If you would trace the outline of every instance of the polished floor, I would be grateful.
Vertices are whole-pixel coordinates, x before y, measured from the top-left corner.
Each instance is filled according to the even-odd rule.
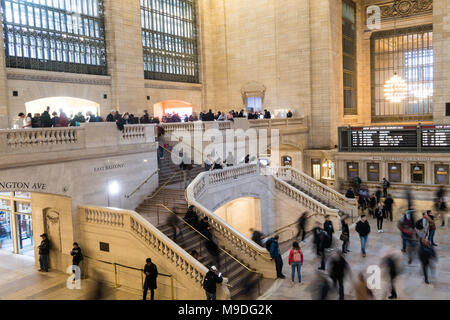
[[[434,276],[430,277],[430,285],[425,284],[420,263],[416,255],[412,264],[408,266],[406,257],[402,262],[402,272],[397,281],[398,300],[450,300],[450,242],[449,229],[443,229],[439,227],[435,239],[439,245],[436,249],[438,257]],[[366,258],[362,258],[359,237],[352,226],[351,231],[350,253],[346,255],[346,260],[350,264],[352,272],[345,282],[345,299],[355,299],[352,282],[359,272],[366,272],[368,266],[379,265],[382,258],[389,250],[396,250],[399,256],[403,257],[401,251],[401,239],[395,223],[387,223],[384,227],[384,233],[377,233],[375,220],[369,219],[373,233],[370,234]],[[286,280],[279,280],[259,299],[278,300],[310,300],[313,281],[317,275],[319,263],[309,237],[303,246],[304,254],[304,264],[302,268],[302,285],[296,284],[292,286],[291,275],[291,269],[288,265],[288,251],[283,256],[284,263],[283,272],[286,276]],[[376,299],[386,299],[389,295],[388,283],[383,279],[380,289],[373,290]],[[338,299],[337,290],[332,289],[328,299]],[[341,241],[334,238],[335,251],[341,246]]]
[[[0,250],[0,300],[89,300],[97,297],[98,288],[97,283],[91,280],[81,280],[81,288],[72,290],[67,288],[66,283],[68,275],[61,272],[55,272],[43,273],[37,272],[34,262],[34,257],[15,255],[11,253]],[[107,285],[103,285],[102,290],[101,300],[135,300],[140,298],[139,294],[117,289]]]

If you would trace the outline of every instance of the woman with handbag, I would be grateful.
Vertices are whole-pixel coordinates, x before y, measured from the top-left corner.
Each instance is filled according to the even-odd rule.
[[[340,238],[341,241],[343,241],[342,248],[342,253],[344,253],[344,254],[349,252],[348,247],[350,238],[349,227],[347,221],[347,217],[344,217],[342,220],[342,232]]]

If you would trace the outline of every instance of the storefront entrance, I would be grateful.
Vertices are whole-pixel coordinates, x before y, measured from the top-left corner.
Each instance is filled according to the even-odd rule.
[[[34,247],[32,219],[31,194],[24,192],[0,192],[0,250],[3,250],[22,255],[34,256]]]

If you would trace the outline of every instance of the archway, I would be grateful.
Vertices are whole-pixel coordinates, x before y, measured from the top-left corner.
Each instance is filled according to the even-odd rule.
[[[100,105],[96,102],[84,99],[71,97],[47,97],[49,98],[44,98],[27,102],[25,105],[27,113],[31,113],[33,115],[36,113],[41,113],[46,110],[47,107],[50,107],[50,114],[54,112],[60,113],[59,112],[61,108],[67,116],[75,115],[80,112],[84,115],[89,111],[93,114],[98,115],[100,111]]]
[[[260,199],[251,197],[242,197],[229,202],[225,204],[215,211],[214,213],[237,230],[250,238],[251,234],[250,229],[260,230],[262,229],[261,212],[261,203]]]
[[[194,105],[190,103],[184,101],[178,100],[165,100],[167,101],[162,101],[154,105],[154,116],[161,119],[165,115],[176,113],[182,118],[186,115],[189,116],[194,112]]]

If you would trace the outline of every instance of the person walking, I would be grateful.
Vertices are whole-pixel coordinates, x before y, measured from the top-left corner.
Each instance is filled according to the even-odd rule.
[[[338,251],[336,255],[332,259],[330,263],[330,270],[329,274],[335,286],[338,291],[340,300],[344,300],[344,279],[346,275],[350,268],[344,257],[342,253]]]
[[[385,199],[388,195],[388,190],[390,187],[390,182],[385,178],[383,178],[383,184],[382,182],[383,192],[383,196]]]
[[[368,237],[370,233],[371,229],[368,221],[366,215],[362,215],[360,220],[356,225],[356,232],[359,234],[361,242],[361,246],[362,256],[366,258],[366,248],[368,240]]]
[[[433,270],[433,265],[434,261],[437,257],[435,251],[433,247],[429,241],[421,237],[420,242],[421,240],[421,244],[419,247],[419,258],[421,262],[424,278],[426,284],[430,284],[428,274],[429,269]]]
[[[270,240],[270,253],[271,259],[275,261],[276,267],[277,278],[284,279],[285,279],[285,277],[282,273],[283,262],[282,259],[280,251],[278,242],[279,238],[279,235],[275,235],[274,237],[268,240],[268,243]]]
[[[389,252],[382,260],[381,265],[385,267],[388,275],[389,275],[389,281],[391,288],[391,295],[387,298],[390,299],[397,299],[397,292],[395,287],[395,283],[396,279],[400,273],[400,267],[399,260],[395,255],[393,252]]]
[[[49,261],[50,243],[48,237],[46,233],[45,233],[40,236],[42,240],[39,246],[38,245],[39,253],[39,259],[40,267],[39,272],[48,272],[49,266]]]
[[[378,206],[375,212],[375,216],[377,220],[377,225],[378,233],[383,233],[383,222],[385,214],[385,211],[381,202],[377,204],[379,205]]]
[[[430,242],[432,246],[439,246],[435,243],[434,239],[436,228],[435,218],[431,210],[428,210],[427,212],[427,216],[429,228],[429,232],[428,239]]]
[[[361,271],[358,275],[357,279],[354,284],[354,286],[355,296],[356,300],[362,300],[360,301],[367,300],[374,300],[374,295],[372,291],[368,288],[367,281],[362,272]]]
[[[295,273],[297,270],[298,280],[300,284],[302,283],[301,272],[301,268],[303,264],[303,253],[298,243],[299,242],[294,242],[291,250],[289,254],[288,264],[291,265],[292,271],[291,278],[292,276],[292,285],[296,284],[295,283]]]
[[[299,238],[300,235],[302,235],[301,240],[303,243],[306,235],[306,225],[308,212],[304,212],[300,217],[298,221],[298,232],[295,238]]]
[[[260,246],[262,246],[262,242],[263,234],[259,231],[252,228],[248,231],[250,231],[252,235],[251,238],[253,242],[254,242]]]
[[[350,240],[350,234],[349,227],[347,221],[347,217],[344,217],[342,220],[342,224],[340,240],[343,242],[342,245],[342,252],[345,254],[349,252],[348,248]]]
[[[216,267],[212,266],[205,276],[204,280],[203,281],[203,287],[205,291],[206,299],[207,300],[212,300],[212,301],[216,300],[216,296],[217,284],[219,284],[223,282],[223,278],[221,273],[219,273]]]
[[[333,239],[334,229],[332,222],[330,219],[330,216],[327,215],[325,218],[324,226],[324,230],[327,232],[328,236],[328,242],[326,246],[327,248],[331,248],[332,246]]]
[[[415,236],[416,234],[413,213],[414,215],[414,210],[409,210],[404,213],[398,223],[398,227],[401,232],[402,242],[402,253],[408,253],[408,264],[412,263],[414,249],[415,247]]]
[[[154,300],[154,292],[157,288],[157,282],[158,272],[157,267],[154,263],[153,265],[151,258],[147,258],[146,260],[146,264],[144,267],[145,280],[144,284],[143,301],[147,300],[147,295],[149,289],[151,293],[151,300]]]
[[[393,222],[393,209],[394,201],[391,195],[389,193],[384,202],[384,206],[386,215],[386,218]]]
[[[369,199],[369,215],[373,218],[375,218],[375,213],[377,206],[377,200],[375,194],[373,193]]]

